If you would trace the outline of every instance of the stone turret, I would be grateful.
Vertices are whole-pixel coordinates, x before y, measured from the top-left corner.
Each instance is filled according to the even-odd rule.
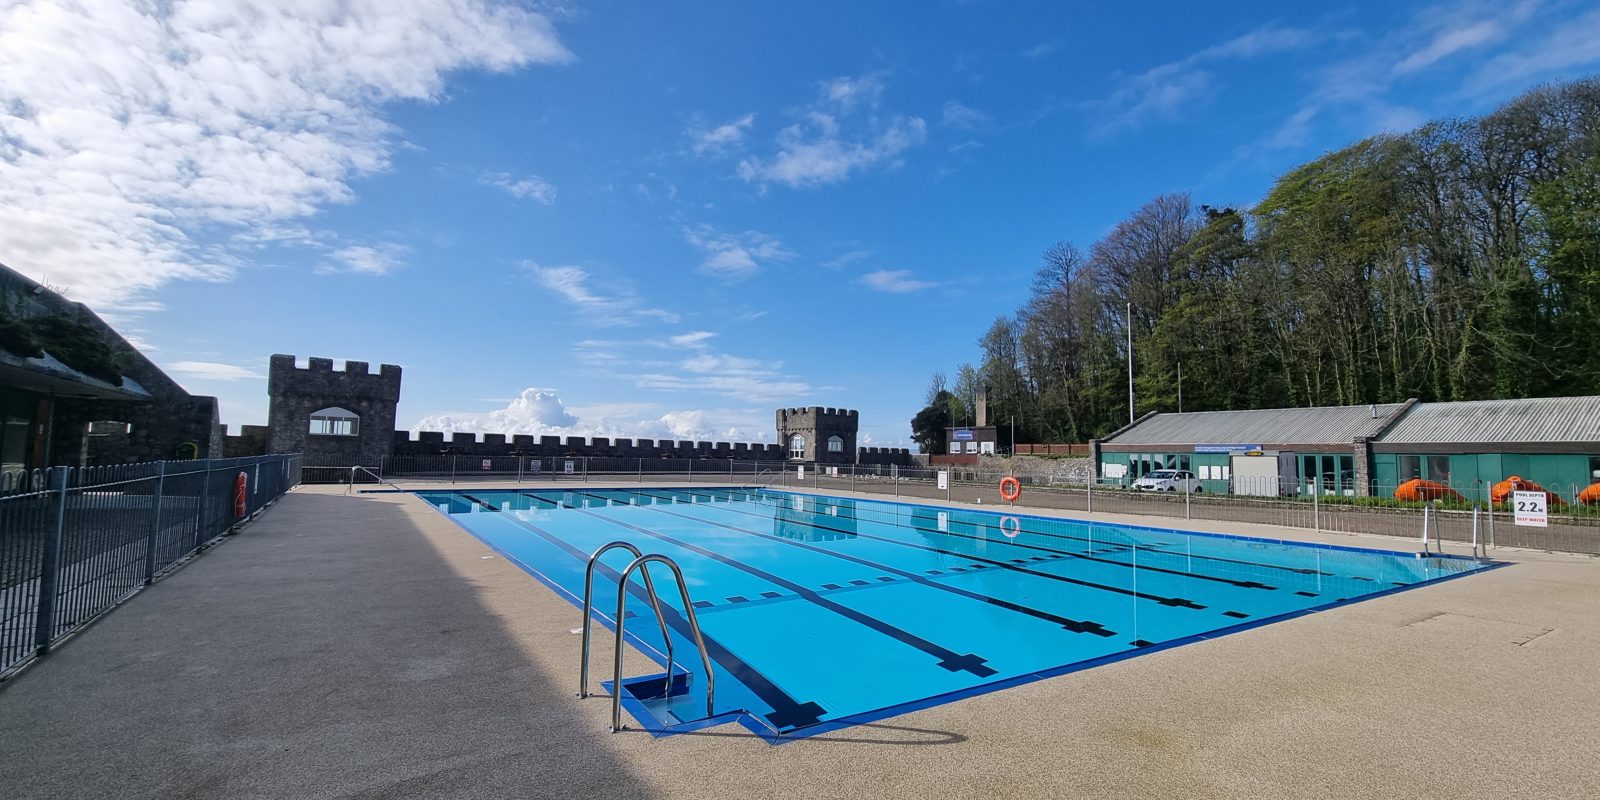
[[[826,464],[854,464],[856,459],[859,416],[856,410],[813,406],[811,407],[778,409],[776,413],[777,432],[785,457],[790,460]]]
[[[379,466],[392,452],[402,370],[398,365],[383,364],[375,374],[364,361],[347,361],[342,371],[334,371],[332,358],[310,358],[308,368],[297,367],[295,355],[272,355],[269,374],[269,453],[304,453],[306,465]]]

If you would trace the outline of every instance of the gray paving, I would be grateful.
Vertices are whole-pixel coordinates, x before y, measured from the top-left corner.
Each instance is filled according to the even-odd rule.
[[[7,798],[808,797],[1600,797],[1600,681],[1594,680],[1600,641],[1600,561],[1584,557],[1498,551],[1510,567],[773,748],[734,725],[660,740],[641,733],[607,734],[607,703],[572,698],[577,648],[572,607],[411,496],[352,496],[302,488],[236,537],[139,595],[0,690],[0,795]],[[1406,549],[1411,543],[1298,533],[1303,538]]]

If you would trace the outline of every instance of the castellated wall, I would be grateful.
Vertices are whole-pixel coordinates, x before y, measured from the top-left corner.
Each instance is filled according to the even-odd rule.
[[[308,368],[297,368],[294,355],[271,356],[268,389],[269,398],[268,453],[304,453],[306,465],[377,466],[391,453],[402,374],[400,366],[385,364],[374,374],[365,361],[347,361],[342,371],[334,371],[332,358],[310,358]],[[329,408],[341,408],[360,417],[356,436],[312,435],[309,430],[312,413]]]
[[[530,457],[586,457],[603,458],[780,460],[783,456],[780,445],[761,443],[741,443],[593,437],[575,437],[458,433],[447,435],[441,432],[421,431],[413,434],[400,430],[393,433],[392,453],[397,456],[415,456],[449,454],[489,457],[520,455]]]

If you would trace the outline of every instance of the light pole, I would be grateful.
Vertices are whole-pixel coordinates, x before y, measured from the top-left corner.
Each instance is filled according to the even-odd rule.
[[[1133,371],[1133,359],[1131,313],[1131,301],[1126,306],[1125,324],[1127,337],[1128,392],[1128,400],[1129,422],[1130,426],[1135,420],[1134,380]]]
[[[1182,413],[1183,406],[1182,381],[1182,374],[1181,361],[1177,361],[1178,403],[1178,413]]]

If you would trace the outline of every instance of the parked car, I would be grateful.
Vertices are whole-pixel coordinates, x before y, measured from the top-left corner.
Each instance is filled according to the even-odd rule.
[[[1200,493],[1204,491],[1201,482],[1192,472],[1181,470],[1155,470],[1136,480],[1132,485],[1134,489],[1150,491],[1186,491],[1192,493]]]

